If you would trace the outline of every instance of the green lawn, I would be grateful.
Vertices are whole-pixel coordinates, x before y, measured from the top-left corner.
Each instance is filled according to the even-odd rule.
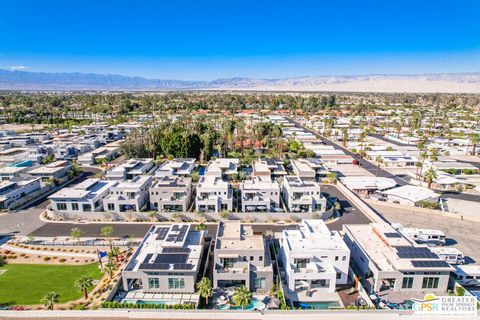
[[[60,295],[59,302],[65,302],[80,298],[82,295],[74,285],[75,280],[84,275],[90,276],[94,279],[100,279],[101,275],[96,262],[92,264],[75,266],[65,265],[44,265],[22,264],[8,264],[1,267],[0,268],[0,305],[24,305],[39,304],[42,297],[48,292],[53,291]],[[7,270],[2,274],[1,270]]]

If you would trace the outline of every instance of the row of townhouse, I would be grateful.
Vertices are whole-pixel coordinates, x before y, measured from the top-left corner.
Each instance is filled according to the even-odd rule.
[[[66,161],[55,161],[46,165],[24,166],[10,165],[0,168],[0,209],[11,209],[17,207],[51,189],[58,184],[73,178],[72,165]]]
[[[296,160],[298,174],[305,175],[304,179],[297,176],[284,176],[282,185],[272,178],[271,173],[257,175],[253,174],[251,179],[242,181],[239,187],[239,197],[234,201],[234,189],[230,180],[232,175],[238,173],[238,159],[217,159],[210,162],[206,168],[197,185],[195,195],[191,175],[195,168],[194,159],[174,159],[163,164],[152,174],[154,167],[153,159],[130,159],[106,172],[106,178],[104,182],[94,179],[71,188],[75,190],[81,189],[85,192],[75,194],[67,189],[51,196],[52,210],[67,212],[71,206],[62,204],[60,206],[63,210],[58,209],[57,203],[68,202],[92,202],[91,199],[101,200],[104,206],[89,206],[90,211],[106,211],[119,213],[147,209],[169,212],[184,212],[189,210],[195,200],[195,210],[202,212],[212,212],[233,211],[235,207],[244,212],[270,212],[283,211],[281,204],[283,200],[290,212],[325,212],[327,203],[326,198],[322,195],[320,186],[315,179],[317,172],[309,166],[313,172],[309,172],[305,168],[312,159]],[[98,193],[97,183],[109,187],[108,192]],[[69,195],[74,194],[75,198],[64,197],[65,193]],[[281,164],[276,161],[276,169]]]
[[[260,294],[268,293],[275,283],[281,285],[286,298],[291,301],[314,301],[328,296],[347,284],[354,285],[352,268],[371,294],[381,295],[387,292],[405,292],[413,296],[431,292],[437,293],[446,292],[452,267],[425,246],[419,245],[407,239],[387,223],[344,225],[342,233],[330,230],[322,220],[303,220],[296,226],[274,234],[279,244],[275,255],[270,248],[273,244],[273,239],[254,232],[253,226],[235,222],[219,223],[212,240],[213,260],[211,273],[198,268],[206,258],[204,237],[208,236],[208,232],[196,230],[188,224],[159,225],[151,228],[122,273],[122,281],[125,299],[159,293],[178,294],[193,294],[185,296],[196,300],[187,303],[198,303],[198,296],[194,297],[196,281],[205,274],[211,274],[213,287],[228,291],[243,285],[252,292]],[[278,261],[278,273],[274,271],[274,260]]]

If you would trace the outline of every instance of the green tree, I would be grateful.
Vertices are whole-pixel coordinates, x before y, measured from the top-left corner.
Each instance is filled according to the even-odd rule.
[[[84,294],[84,298],[87,299],[88,297],[88,291],[93,285],[93,280],[91,277],[83,275],[75,281],[75,287]]]
[[[424,177],[427,181],[428,183],[428,188],[431,189],[431,185],[434,180],[438,178],[438,176],[434,168],[432,167],[431,167],[425,172]]]
[[[116,265],[110,261],[104,265],[103,270],[104,273],[108,273],[110,279],[114,278],[113,277],[113,274],[116,269]]]
[[[383,158],[380,156],[378,156],[375,158],[375,162],[377,166],[376,175],[377,177],[379,174],[381,164],[383,164]]]
[[[196,285],[196,287],[200,296],[204,298],[205,300],[206,305],[208,305],[209,301],[209,297],[213,296],[212,295],[212,281],[209,279],[211,278],[203,277]]]
[[[107,238],[108,243],[109,241],[110,250],[112,250],[113,244],[112,246],[112,241],[113,241],[111,237],[112,237],[114,231],[112,226],[105,226],[101,228],[101,232],[100,233],[102,237]]]
[[[240,308],[245,309],[250,303],[252,298],[252,294],[245,285],[236,288],[233,296],[233,300],[236,305],[242,307]]]
[[[107,254],[110,260],[115,259],[115,260],[118,264],[118,258],[120,254],[120,249],[117,247],[112,247],[110,251]]]
[[[53,310],[54,308],[54,304],[58,302],[59,296],[60,295],[54,292],[50,292],[43,296],[43,297],[40,301],[45,307],[45,308],[49,310]]]
[[[71,237],[77,241],[79,243],[81,236],[82,238],[83,232],[81,229],[77,228],[72,228],[70,233],[70,237]]]

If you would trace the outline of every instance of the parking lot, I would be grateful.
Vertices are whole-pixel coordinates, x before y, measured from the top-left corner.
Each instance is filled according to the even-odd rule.
[[[467,263],[480,262],[480,253],[478,249],[480,244],[480,223],[439,216],[433,216],[429,214],[416,212],[412,210],[407,210],[394,208],[380,205],[371,205],[376,211],[380,213],[392,223],[400,223],[405,227],[412,227],[432,229],[438,229],[444,232],[447,237],[447,245],[458,248],[464,255],[471,259],[466,259]]]

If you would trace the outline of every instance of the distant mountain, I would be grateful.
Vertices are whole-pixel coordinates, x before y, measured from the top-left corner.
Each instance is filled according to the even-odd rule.
[[[278,79],[227,78],[210,81],[191,81],[151,79],[110,74],[72,73],[54,73],[19,71],[12,71],[0,69],[0,90],[47,90],[70,91],[78,90],[133,91],[213,90],[233,90],[246,91],[250,90],[265,91],[333,91],[356,92],[426,92],[471,93],[480,93],[480,73],[457,73],[406,75],[368,75],[301,77]]]

